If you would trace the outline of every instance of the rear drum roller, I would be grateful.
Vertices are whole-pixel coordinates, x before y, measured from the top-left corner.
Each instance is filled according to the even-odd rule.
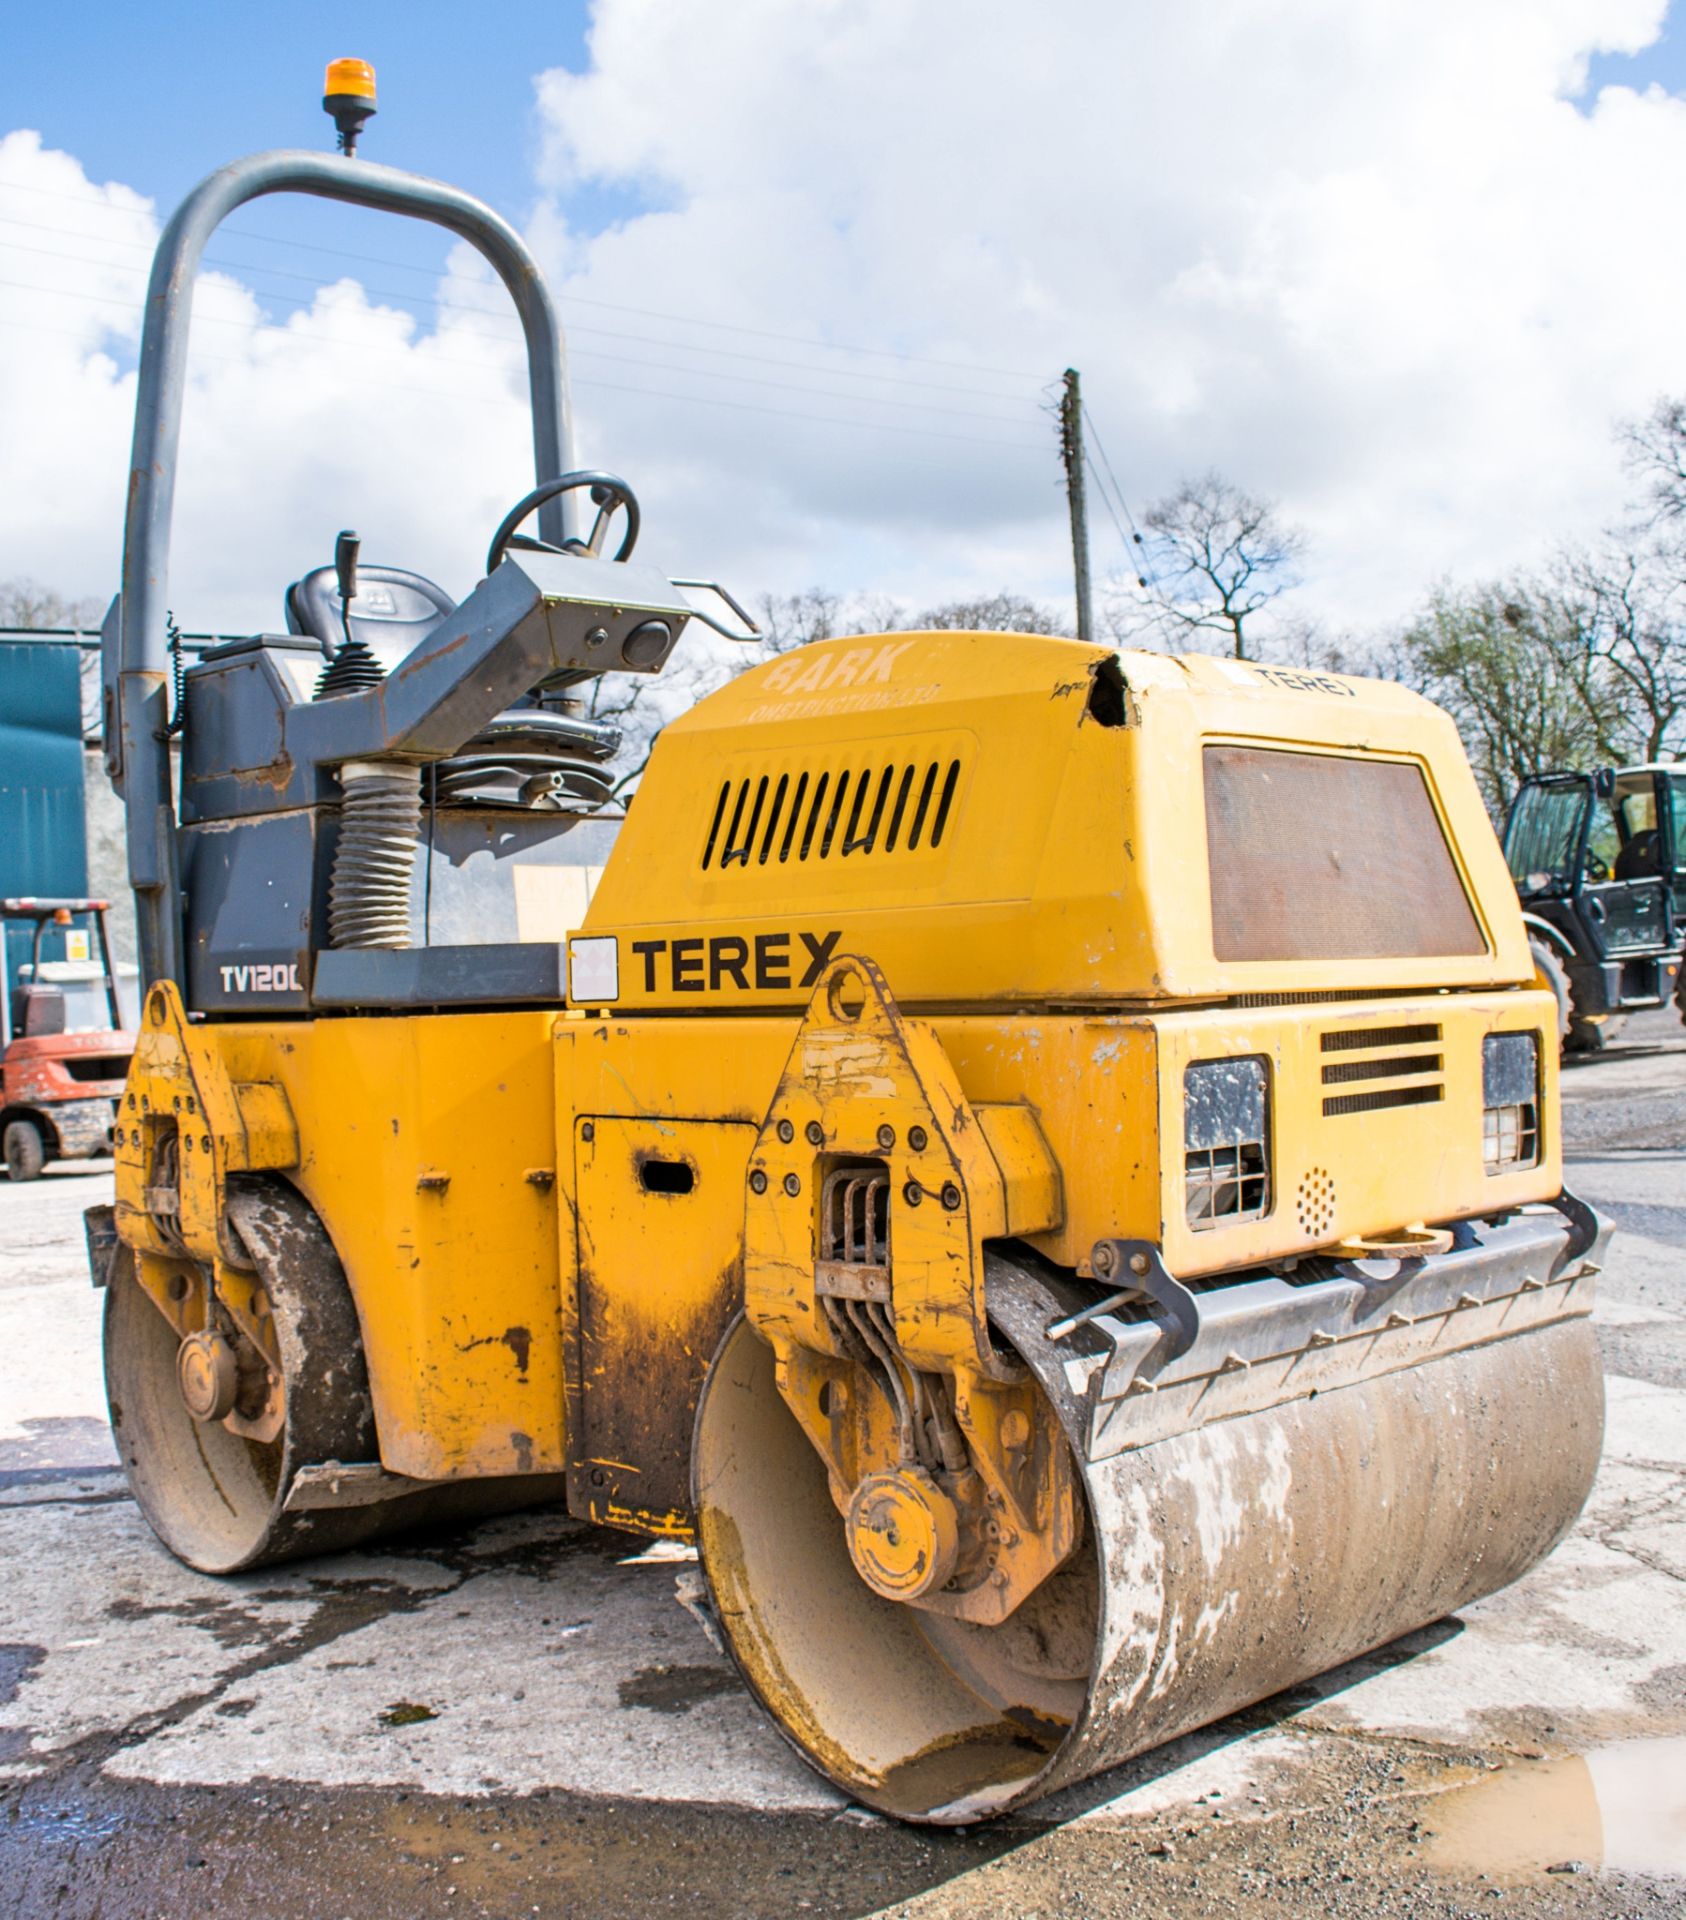
[[[803,1756],[855,1798],[903,1819],[955,1824],[985,1818],[1083,1778],[1359,1656],[1515,1580],[1555,1545],[1579,1513],[1596,1467],[1602,1427],[1602,1376],[1589,1320],[1577,1317],[1343,1387],[1183,1431],[1093,1463],[1082,1461],[1082,1435],[1068,1431],[1088,1507],[1080,1545],[1000,1626],[973,1625],[879,1596],[856,1573],[820,1459],[777,1394],[773,1353],[746,1320],[734,1324],[712,1366],[699,1407],[694,1465],[702,1562],[729,1647],[750,1685]],[[1064,1350],[1022,1353],[1047,1390]]]
[[[112,1428],[133,1493],[156,1534],[181,1560],[206,1573],[227,1573],[348,1545],[381,1530],[387,1519],[378,1505],[337,1511],[285,1512],[286,1493],[301,1466],[375,1461],[379,1453],[357,1318],[341,1265],[321,1221],[294,1190],[278,1181],[248,1177],[229,1181],[228,1211],[270,1300],[280,1353],[284,1412],[278,1437],[261,1443],[224,1425],[236,1391],[232,1345],[214,1332],[182,1339],[139,1283],[128,1258],[115,1262],[105,1302],[105,1369]]]

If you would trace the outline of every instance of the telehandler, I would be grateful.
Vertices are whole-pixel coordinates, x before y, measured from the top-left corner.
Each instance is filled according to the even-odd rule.
[[[1686,908],[1686,770],[1655,764],[1587,772],[1556,770],[1534,776],[1521,785],[1508,813],[1503,842],[1538,971],[1557,996],[1560,1034],[1568,1051],[1601,1051],[1620,1034],[1629,1012],[1661,1006],[1677,996]]]
[[[1034,635],[926,631],[824,641],[750,669],[666,728],[624,818],[591,781],[614,745],[575,712],[569,691],[597,673],[657,672],[705,603],[634,553],[638,506],[623,480],[572,467],[560,333],[537,266],[501,219],[453,189],[353,158],[281,151],[233,163],[192,193],[159,242],[142,349],[122,591],[105,630],[111,771],[124,790],[147,992],[118,1131],[116,1213],[90,1217],[114,1430],[138,1503],[173,1552],[212,1574],[325,1551],[431,1517],[558,1497],[581,1519],[696,1544],[727,1647],[779,1727],[814,1766],[862,1801],[905,1819],[955,1823],[999,1813],[1344,1662],[1516,1580],[1563,1538],[1589,1491],[1602,1437],[1602,1378],[1589,1318],[1604,1226],[1562,1186],[1554,1003],[1537,989],[1515,893],[1451,722],[1396,685],[1238,662],[1155,656]],[[165,623],[171,502],[193,272],[216,223],[258,193],[307,192],[439,222],[479,247],[514,295],[528,339],[537,482],[493,537],[484,578],[459,605],[421,576],[388,568],[369,618],[351,544],[289,594],[290,629],[213,649],[187,672],[179,797],[170,791]]]

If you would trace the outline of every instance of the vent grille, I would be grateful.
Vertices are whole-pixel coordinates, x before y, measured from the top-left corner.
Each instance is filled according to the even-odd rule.
[[[1312,1167],[1302,1179],[1296,1195],[1296,1208],[1301,1230],[1313,1240],[1320,1240],[1329,1230],[1334,1218],[1336,1203],[1336,1190],[1333,1178],[1326,1168]]]
[[[1292,1005],[1305,1005],[1345,1001],[1374,1000],[1378,995],[1373,987],[1360,988],[1297,990],[1237,994],[1229,997],[1227,1004],[1240,1008],[1267,1008]]]
[[[1321,1037],[1321,1049],[1325,1053],[1420,1045],[1440,1041],[1442,1029],[1438,1023],[1420,1023],[1367,1029],[1343,1029],[1324,1033]]]
[[[1439,1045],[1443,1029],[1438,1022],[1415,1022],[1383,1027],[1336,1029],[1319,1036],[1322,1054],[1363,1054],[1369,1057],[1325,1061],[1320,1072],[1324,1087],[1370,1082],[1408,1082],[1375,1087],[1370,1090],[1327,1095],[1323,1101],[1323,1115],[1333,1117],[1437,1103],[1444,1099],[1444,1081],[1423,1079],[1443,1072],[1443,1052],[1421,1050]]]
[[[808,863],[859,855],[909,854],[939,848],[952,825],[961,769],[959,758],[860,766],[829,771],[750,775],[722,782],[700,863],[704,871],[782,863]]]
[[[1345,1060],[1323,1065],[1322,1080],[1325,1085],[1387,1079],[1441,1071],[1443,1057],[1439,1052],[1374,1059]]]
[[[1441,1083],[1426,1085],[1418,1084],[1329,1097],[1323,1101],[1324,1116],[1337,1116],[1376,1111],[1381,1109],[1437,1103],[1443,1100],[1444,1089]]]

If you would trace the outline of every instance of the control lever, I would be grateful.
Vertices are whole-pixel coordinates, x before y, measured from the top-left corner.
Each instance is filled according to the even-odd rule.
[[[349,603],[357,594],[357,562],[361,544],[360,535],[353,530],[344,529],[336,536],[334,558],[338,592],[341,602],[342,627],[345,644],[349,645],[352,639],[349,617]]]
[[[356,571],[361,542],[358,534],[351,530],[343,530],[336,536],[334,562],[337,579],[338,591],[343,603],[355,597],[357,592]]]

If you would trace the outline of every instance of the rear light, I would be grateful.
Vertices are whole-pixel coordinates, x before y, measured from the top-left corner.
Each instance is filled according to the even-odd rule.
[[[1263,1056],[1245,1056],[1188,1065],[1184,1081],[1185,1163],[1185,1207],[1188,1226],[1197,1231],[1262,1218],[1271,1210],[1268,1129],[1268,1067]]]
[[[1539,1080],[1539,1036],[1533,1032],[1492,1034],[1483,1041],[1483,1158],[1487,1174],[1492,1175],[1538,1164],[1541,1152]]]

